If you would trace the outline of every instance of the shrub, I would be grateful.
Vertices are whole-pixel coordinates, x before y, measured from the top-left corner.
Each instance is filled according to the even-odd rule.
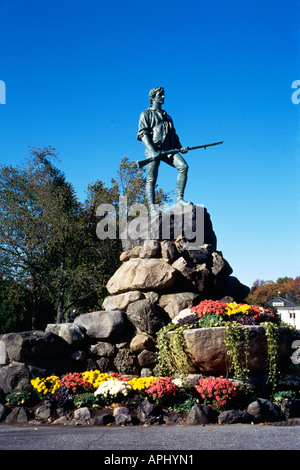
[[[90,392],[86,392],[88,393],[76,394],[74,397],[73,402],[75,407],[83,407],[94,408],[98,406],[98,401],[99,403],[98,397],[93,394],[95,393]]]
[[[21,391],[17,391],[7,394],[6,399],[6,403],[11,406],[28,405],[29,405],[32,400],[32,396],[31,395],[28,391],[22,390]]]
[[[221,377],[210,377],[203,379],[199,379],[199,385],[195,385],[195,389],[201,396],[204,401],[204,404],[210,404],[215,405],[217,409],[222,409],[228,402],[230,400],[237,395],[237,386],[233,384],[233,382],[220,376]]]
[[[282,401],[287,400],[292,400],[296,398],[297,396],[296,392],[291,390],[287,391],[279,391],[275,393],[273,398],[275,402],[281,403]]]
[[[171,397],[175,397],[179,388],[174,382],[171,377],[162,377],[153,381],[150,386],[145,389],[145,391],[155,402],[159,403],[163,403]]]

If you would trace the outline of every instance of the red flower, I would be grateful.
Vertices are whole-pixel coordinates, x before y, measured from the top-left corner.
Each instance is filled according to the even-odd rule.
[[[237,394],[237,387],[233,384],[231,380],[225,379],[221,376],[219,378],[211,377],[199,380],[199,385],[196,385],[195,387],[197,391],[201,396],[204,400],[204,403],[214,404],[218,407],[223,407],[227,402]]]
[[[191,308],[191,311],[197,313],[200,318],[206,314],[213,313],[215,313],[219,315],[223,314],[225,309],[227,305],[226,303],[219,301],[207,300],[201,301],[198,305]]]

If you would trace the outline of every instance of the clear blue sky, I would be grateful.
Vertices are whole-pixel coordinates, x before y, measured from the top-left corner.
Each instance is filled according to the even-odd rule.
[[[0,0],[0,46],[1,50],[0,79],[6,83],[6,105],[0,105],[0,159],[1,163],[17,165],[27,157],[29,146],[37,147],[52,146],[60,153],[60,168],[75,188],[79,198],[83,200],[88,184],[98,178],[109,185],[124,154],[134,161],[144,157],[144,147],[136,138],[139,114],[148,106],[148,91],[155,86],[165,86],[166,95],[164,107],[172,117],[183,145],[191,146],[222,140],[223,146],[188,153],[189,171],[186,199],[207,206],[218,240],[218,246],[240,280],[250,286],[257,278],[276,280],[279,276],[300,276],[299,169],[299,106],[292,103],[292,82],[300,79],[299,44],[300,0],[154,0],[145,2],[134,0]],[[176,170],[161,164],[158,183],[167,191],[175,189]]]

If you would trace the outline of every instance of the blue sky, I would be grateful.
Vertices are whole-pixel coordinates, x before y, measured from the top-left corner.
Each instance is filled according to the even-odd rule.
[[[218,240],[218,248],[231,265],[235,276],[250,287],[256,279],[275,280],[280,276],[300,276],[299,236],[300,232],[299,161],[299,106],[292,102],[292,83],[300,78],[299,44],[300,0],[184,0],[155,0],[144,2],[133,0],[0,0],[0,46],[1,50],[0,79],[6,84],[6,105],[0,105],[0,163],[18,165],[28,156],[28,147],[54,146],[60,155],[59,167],[74,186],[79,198],[83,200],[88,183],[100,178],[109,186],[124,155],[135,161],[144,157],[144,147],[136,138],[139,115],[148,105],[148,92],[154,86],[164,86],[166,94],[164,107],[172,117],[183,145],[191,146],[222,140],[223,146],[188,153],[189,174],[185,198],[208,208]],[[157,183],[167,191],[175,189],[177,171],[162,163]]]

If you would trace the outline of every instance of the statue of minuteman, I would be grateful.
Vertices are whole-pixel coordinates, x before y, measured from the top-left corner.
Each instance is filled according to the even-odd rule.
[[[177,183],[177,205],[184,206],[191,203],[184,201],[184,192],[187,180],[188,165],[180,153],[188,153],[188,148],[181,145],[178,135],[176,133],[172,119],[162,108],[165,95],[163,87],[158,87],[150,90],[149,95],[150,106],[144,111],[140,115],[137,139],[143,142],[145,146],[145,152],[146,158],[154,158],[151,162],[147,164],[146,195],[150,213],[152,215],[156,214],[157,210],[155,206],[155,187],[157,179],[159,166],[161,160],[178,170]],[[178,149],[178,153],[159,157],[160,153],[173,149]]]

